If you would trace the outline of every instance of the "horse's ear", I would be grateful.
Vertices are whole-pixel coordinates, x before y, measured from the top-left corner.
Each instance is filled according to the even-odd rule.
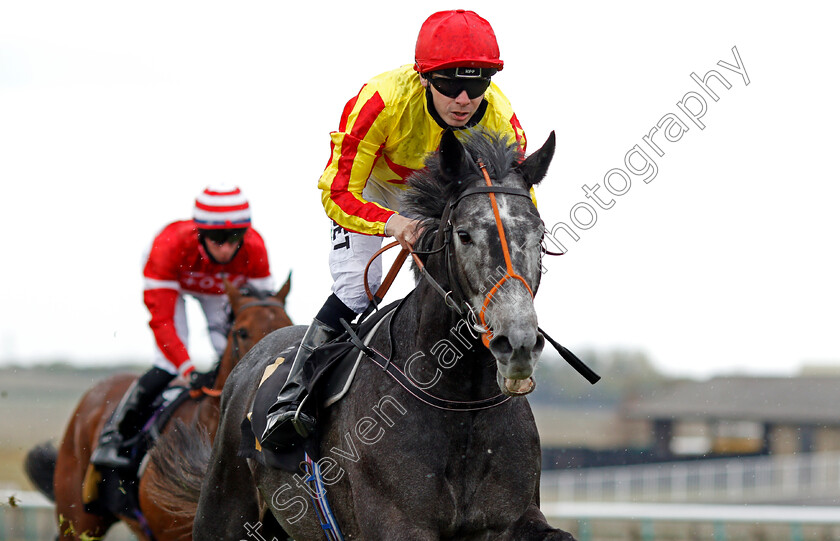
[[[465,151],[463,146],[457,138],[452,130],[445,130],[441,139],[439,156],[441,173],[444,179],[450,182],[460,177],[465,163]]]
[[[241,295],[238,288],[232,285],[227,278],[223,278],[223,284],[231,306],[235,312],[241,297]]]
[[[287,279],[284,284],[280,289],[274,296],[275,299],[281,302],[285,302],[286,297],[290,291],[291,283],[291,278],[292,272],[290,271],[288,275]]]
[[[547,140],[541,148],[526,158],[517,168],[520,172],[528,185],[531,186],[538,184],[545,176],[555,150],[556,143],[554,130],[552,131]]]

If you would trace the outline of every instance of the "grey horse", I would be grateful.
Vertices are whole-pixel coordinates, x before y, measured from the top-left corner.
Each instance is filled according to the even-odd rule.
[[[540,442],[534,419],[525,395],[533,389],[532,374],[544,344],[533,303],[539,284],[544,226],[528,191],[544,177],[555,150],[554,133],[538,151],[525,158],[518,145],[487,131],[443,135],[440,150],[427,158],[427,167],[410,178],[404,208],[413,215],[423,217],[423,232],[415,247],[426,263],[415,269],[425,277],[397,309],[386,316],[367,344],[375,352],[390,352],[387,362],[405,376],[399,380],[368,359],[360,363],[351,390],[339,401],[320,413],[320,465],[324,492],[345,540],[574,540],[569,533],[550,527],[539,508]],[[284,531],[297,541],[325,539],[304,474],[292,473],[238,456],[242,421],[247,415],[265,367],[299,342],[306,327],[297,326],[276,331],[255,346],[230,375],[222,397],[220,426],[208,462],[195,517],[193,536],[197,540],[285,539]]]

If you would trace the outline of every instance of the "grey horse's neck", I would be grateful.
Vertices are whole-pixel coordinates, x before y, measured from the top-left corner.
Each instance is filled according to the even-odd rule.
[[[439,397],[452,400],[474,400],[485,399],[498,393],[495,360],[481,342],[477,332],[471,329],[469,321],[447,307],[441,295],[425,281],[421,281],[398,315],[394,326],[395,360],[416,384],[423,385],[435,382],[425,390]],[[431,261],[427,266],[427,270],[440,277]]]

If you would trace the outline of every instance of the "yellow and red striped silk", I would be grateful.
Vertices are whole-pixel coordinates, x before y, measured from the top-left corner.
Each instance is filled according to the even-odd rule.
[[[385,223],[395,211],[363,198],[363,191],[370,179],[404,188],[407,177],[415,171],[423,168],[426,155],[438,149],[443,130],[429,113],[424,89],[411,64],[373,78],[345,106],[338,130],[331,133],[331,156],[317,186],[322,190],[322,202],[329,217],[345,229],[369,235],[384,235]],[[486,110],[478,125],[490,130],[510,134],[525,148],[526,142],[525,135],[507,99],[495,84],[491,84],[484,97],[487,102]]]

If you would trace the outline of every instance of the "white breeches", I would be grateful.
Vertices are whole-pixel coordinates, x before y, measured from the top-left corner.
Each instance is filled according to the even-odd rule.
[[[199,303],[206,319],[209,337],[218,359],[223,354],[227,344],[227,336],[229,329],[229,303],[226,295],[191,294]],[[189,332],[187,321],[184,295],[179,295],[175,308],[174,321],[177,334],[184,345],[188,346]],[[167,359],[155,341],[154,365],[173,374],[183,373],[193,364],[190,360],[180,367],[176,368],[174,364]]]
[[[333,223],[331,249],[329,259],[329,266],[334,282],[331,290],[346,306],[357,313],[362,313],[369,303],[364,287],[364,269],[370,259],[382,245],[382,237],[351,232]],[[404,190],[391,184],[379,182],[371,177],[366,186],[362,196],[368,201],[375,202],[387,208],[399,211],[401,205],[400,196]],[[375,293],[381,283],[382,277],[382,263],[380,257],[370,265],[368,273],[368,283],[371,291]]]

